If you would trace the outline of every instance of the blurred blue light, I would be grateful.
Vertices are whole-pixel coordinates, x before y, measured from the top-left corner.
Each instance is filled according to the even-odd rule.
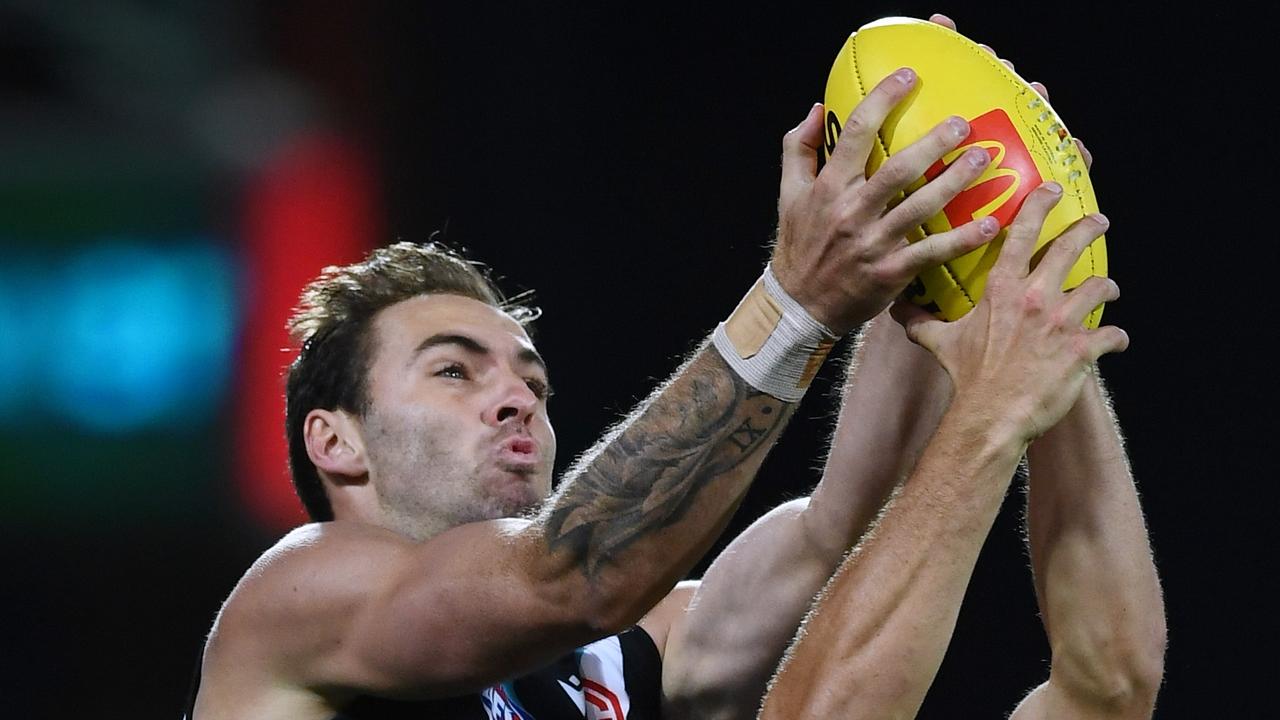
[[[17,333],[3,328],[5,338],[17,337],[11,348],[0,352],[0,373],[7,363],[39,367],[36,392],[27,395],[40,409],[92,431],[119,433],[170,423],[179,429],[205,424],[229,384],[236,319],[235,272],[231,254],[206,239],[196,239],[180,244],[157,245],[129,239],[113,239],[91,244],[61,258],[38,282],[26,284],[27,304],[40,310],[17,317]],[[0,295],[0,323],[5,323],[4,300]]]
[[[23,328],[22,313],[19,305],[22,294],[19,287],[19,277],[12,273],[0,271],[0,305],[0,378],[4,378],[0,385],[0,421],[17,415],[24,390],[28,383],[27,373],[28,369],[27,357],[29,353],[23,341]]]

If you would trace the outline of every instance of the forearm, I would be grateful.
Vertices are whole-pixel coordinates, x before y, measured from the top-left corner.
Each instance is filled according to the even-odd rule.
[[[1029,448],[1030,478],[1028,505],[1029,540],[1037,593],[1052,651],[1051,683],[1083,703],[1118,710],[1136,710],[1138,715],[1148,715],[1162,674],[1165,639],[1164,607],[1141,509],[1119,432],[1100,382],[1090,381],[1072,411]]]
[[[822,476],[803,519],[811,540],[835,550],[837,562],[869,526],[896,485],[907,478],[936,429],[950,401],[951,382],[932,354],[908,340],[901,326],[884,313],[865,326],[852,355],[839,415]]]
[[[672,626],[665,655],[663,680],[664,714],[674,718],[694,717],[707,719],[753,717],[769,680],[814,598],[836,568],[846,551],[813,544],[802,522],[808,498],[787,502],[758,519],[722,552],[703,577],[686,613]]]
[[[592,614],[611,630],[637,621],[696,563],[728,522],[764,458],[795,407],[750,387],[727,366],[714,348],[706,344],[679,371],[574,465],[535,523],[526,531],[527,539],[545,550],[549,572],[569,577],[577,595],[593,606]]]
[[[911,717],[918,707],[944,655],[974,563],[1000,505],[1024,445],[1011,434],[993,431],[991,420],[981,413],[968,415],[960,407],[949,412],[915,470],[878,523],[840,567],[803,628],[765,700],[762,718],[849,716],[850,711],[876,717]]]

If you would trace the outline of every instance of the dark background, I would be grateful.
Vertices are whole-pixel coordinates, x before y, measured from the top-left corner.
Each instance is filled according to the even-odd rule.
[[[248,207],[290,137],[339,137],[361,159],[371,211],[355,237],[422,240],[446,225],[448,239],[492,265],[508,291],[537,289],[538,342],[559,392],[552,405],[563,466],[675,365],[736,303],[766,259],[774,221],[781,136],[820,98],[833,54],[858,25],[885,16],[948,12],[966,34],[996,47],[1027,78],[1048,84],[1055,107],[1096,156],[1093,184],[1112,224],[1107,249],[1124,297],[1106,311],[1132,338],[1131,350],[1102,361],[1128,440],[1167,600],[1170,640],[1158,718],[1254,718],[1274,715],[1263,699],[1277,675],[1272,544],[1274,466],[1262,456],[1273,438],[1271,364],[1266,351],[1275,343],[1266,267],[1275,262],[1271,168],[1275,161],[1264,17],[1224,3],[1171,14],[1158,6],[963,3],[596,4],[116,3],[65,7],[33,2],[0,3],[0,248],[12,259],[0,282],[20,309],[61,303],[64,293],[30,288],[22,279],[30,268],[62,267],[132,231],[161,257],[192,233],[225,250],[234,295],[221,306],[232,327],[224,353],[203,356],[222,379],[190,378],[187,386],[213,388],[126,426],[85,422],[44,408],[34,390],[0,403],[0,540],[10,560],[0,589],[0,697],[14,714],[27,717],[176,717],[204,635],[224,596],[253,559],[302,515],[254,506],[246,483],[284,487],[280,469],[245,478],[237,432],[262,276]],[[1003,718],[1027,689],[1045,679],[1048,649],[1038,623],[1020,534],[1021,493],[1013,491],[980,558],[951,647],[921,718]],[[763,470],[730,533],[780,501],[805,493],[817,477],[840,370],[831,362]],[[0,344],[34,348],[36,322],[3,323]],[[355,259],[298,254],[296,270],[311,276],[325,262]],[[49,358],[71,352],[49,340]]]

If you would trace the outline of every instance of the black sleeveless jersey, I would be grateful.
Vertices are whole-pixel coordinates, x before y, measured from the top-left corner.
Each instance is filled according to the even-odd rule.
[[[655,644],[643,629],[635,627],[626,632],[597,641],[565,655],[549,665],[524,676],[492,686],[475,695],[428,701],[396,701],[368,696],[358,698],[335,715],[332,720],[524,720],[655,720],[659,718],[661,689],[661,659]],[[198,669],[183,720],[191,720],[199,681]]]

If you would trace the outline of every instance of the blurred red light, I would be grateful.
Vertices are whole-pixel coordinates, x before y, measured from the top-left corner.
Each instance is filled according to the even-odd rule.
[[[236,431],[236,480],[239,496],[252,518],[270,530],[283,530],[307,521],[289,480],[284,425],[284,372],[296,353],[284,327],[304,285],[316,276],[324,266],[359,261],[375,243],[382,229],[372,161],[354,142],[329,134],[316,134],[299,139],[277,155],[248,183],[243,233],[249,290],[246,298],[235,415]]]

